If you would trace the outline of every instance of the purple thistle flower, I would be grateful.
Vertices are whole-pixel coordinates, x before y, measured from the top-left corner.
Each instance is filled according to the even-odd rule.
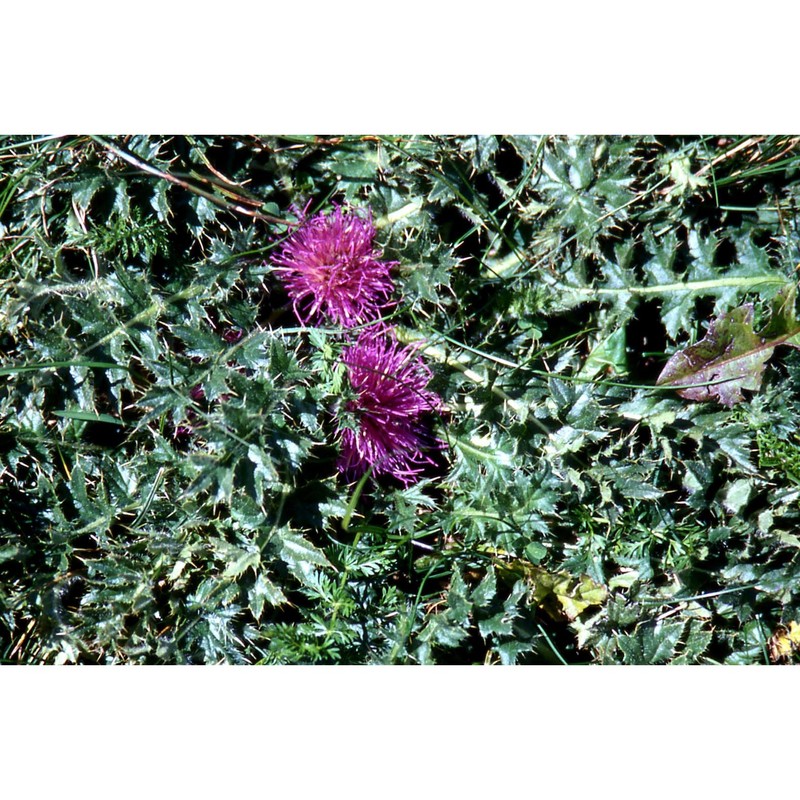
[[[365,330],[354,344],[344,350],[342,358],[347,370],[350,386],[356,396],[344,403],[344,414],[340,414],[338,429],[341,441],[341,454],[337,465],[340,471],[351,477],[362,475],[371,467],[375,476],[391,475],[407,486],[415,481],[426,464],[434,463],[422,450],[427,446],[438,446],[421,421],[422,414],[441,408],[441,398],[426,388],[432,374],[420,359],[415,357],[417,346],[401,346],[385,328],[378,332]],[[350,425],[344,420],[350,416]]]
[[[272,262],[290,296],[297,317],[304,324],[326,318],[346,328],[377,319],[394,287],[389,271],[399,262],[380,261],[382,253],[373,243],[376,232],[369,211],[365,217],[337,206],[329,215],[322,213],[302,221],[300,226],[285,242],[280,253],[272,258]]]

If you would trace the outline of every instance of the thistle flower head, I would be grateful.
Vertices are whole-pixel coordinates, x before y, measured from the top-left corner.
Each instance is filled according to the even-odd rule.
[[[391,475],[407,486],[416,480],[426,463],[434,463],[424,451],[432,445],[436,446],[422,419],[422,415],[441,407],[440,397],[426,388],[432,373],[416,355],[417,347],[400,345],[389,330],[364,331],[355,343],[345,350],[342,357],[354,397],[346,401],[339,422],[341,453],[338,464],[339,470],[351,477],[362,475],[371,467],[375,476]]]
[[[296,315],[303,324],[327,319],[347,328],[378,318],[394,286],[389,273],[397,262],[381,261],[381,251],[374,245],[375,229],[369,211],[366,215],[337,206],[330,214],[321,213],[303,220],[297,230],[292,233],[272,261],[292,301]]]

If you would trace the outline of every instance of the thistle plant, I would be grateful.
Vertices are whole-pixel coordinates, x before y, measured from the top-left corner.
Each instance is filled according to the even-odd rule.
[[[380,251],[374,243],[376,231],[370,214],[338,206],[328,214],[323,212],[307,219],[302,213],[299,226],[288,238],[271,262],[290,296],[297,319],[306,324],[328,321],[347,328],[377,319],[394,287],[390,272],[397,262],[382,260]]]
[[[796,309],[796,266],[800,260],[800,139],[793,137],[512,136],[164,137],[0,137],[0,659],[10,663],[467,664],[747,664],[800,662],[800,557],[800,329]],[[319,212],[294,211],[310,198]]]
[[[350,335],[341,360],[345,366],[352,397],[340,404],[336,438],[341,450],[337,466],[349,478],[360,477],[369,470],[374,477],[391,476],[406,486],[417,478],[426,464],[434,463],[424,452],[431,442],[421,417],[440,408],[441,400],[426,388],[432,374],[415,354],[415,346],[400,347],[391,329],[380,324],[362,332],[354,343]],[[349,329],[359,324],[377,320],[389,302],[389,295],[394,287],[389,272],[398,263],[383,260],[374,240],[376,232],[369,209],[346,209],[337,205],[330,214],[321,213],[309,219],[301,218],[300,226],[285,242],[279,254],[273,257],[273,265],[285,286],[299,320],[305,324],[328,320]]]
[[[390,476],[407,485],[415,481],[426,466],[435,462],[425,453],[434,445],[424,418],[441,409],[441,399],[427,388],[432,373],[418,355],[418,347],[398,343],[391,329],[380,327],[364,331],[354,343],[345,348],[342,358],[352,396],[340,408],[338,430],[341,452],[337,467],[349,478],[361,477],[368,469],[375,476]]]

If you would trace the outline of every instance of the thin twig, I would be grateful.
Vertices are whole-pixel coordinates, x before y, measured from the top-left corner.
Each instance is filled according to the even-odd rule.
[[[100,137],[92,135],[92,139],[105,148],[136,168],[181,187],[190,192],[203,197],[219,207],[229,211],[234,211],[273,224],[284,225],[291,225],[291,222],[247,208],[237,204],[232,205],[213,194],[204,190],[173,174],[164,171],[135,156],[127,151]]]

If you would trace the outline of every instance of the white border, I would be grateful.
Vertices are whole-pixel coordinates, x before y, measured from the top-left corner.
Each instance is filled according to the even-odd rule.
[[[791,133],[800,130],[800,112],[795,92],[797,10],[786,1],[745,8],[714,0],[676,0],[666,5],[635,1],[553,3],[495,0],[491,3],[409,0],[400,5],[359,0],[279,2],[232,0],[220,5],[146,0],[121,6],[90,0],[84,3],[42,2],[3,11],[5,81],[0,116],[0,133],[351,133]]]
[[[777,780],[795,763],[795,737],[787,734],[800,709],[794,670],[750,667],[407,667],[62,667],[18,668],[0,668],[4,712],[0,748],[5,766],[4,786],[22,790],[8,796],[32,796],[34,786],[52,784],[60,798],[86,798],[91,787],[113,787],[114,797],[140,797],[143,792],[165,797],[220,798],[254,790],[261,796],[298,798],[342,795],[365,798],[535,796],[551,791],[567,796],[586,794],[601,800],[668,785],[715,797],[761,793],[770,774]]]

